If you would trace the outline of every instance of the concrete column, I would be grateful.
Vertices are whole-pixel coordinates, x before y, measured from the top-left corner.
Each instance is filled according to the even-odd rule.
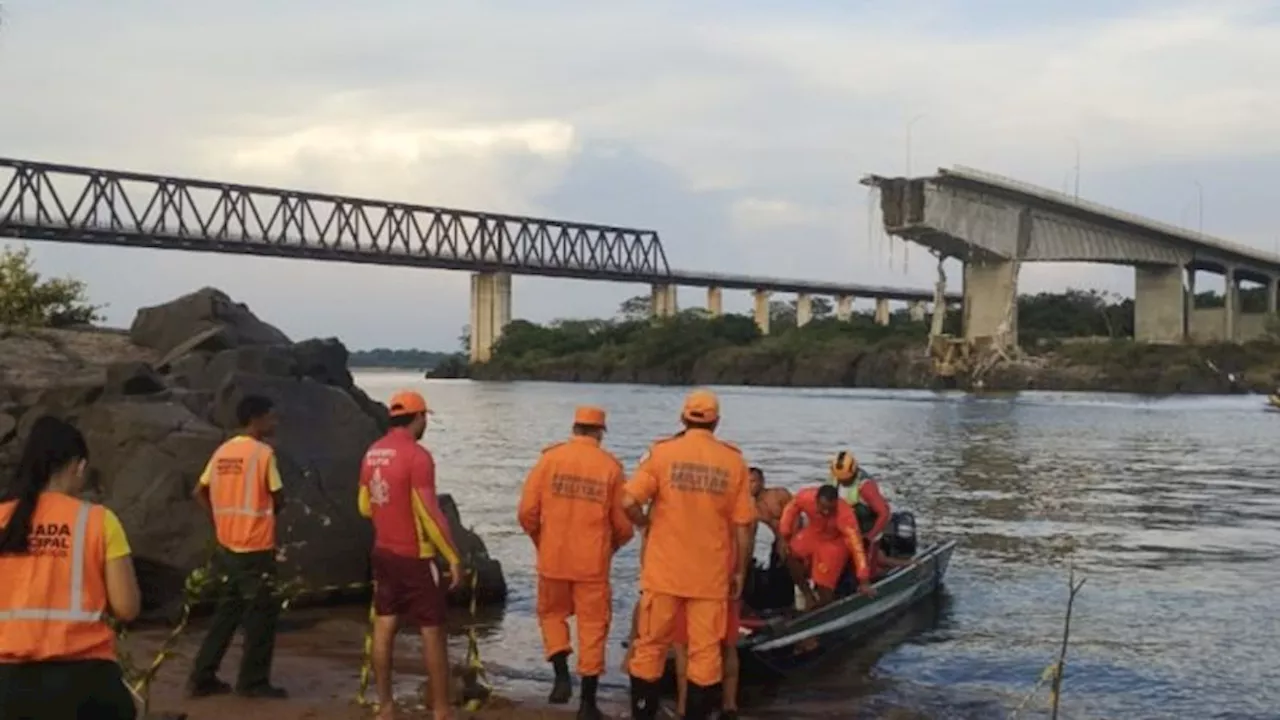
[[[1134,339],[1139,342],[1162,344],[1177,344],[1184,341],[1186,322],[1185,308],[1186,304],[1183,283],[1184,272],[1182,266],[1135,266]]]
[[[876,298],[875,303],[875,312],[874,319],[876,324],[884,326],[889,325],[890,317],[889,300],[886,298]]]
[[[769,307],[770,293],[766,290],[757,290],[753,292],[754,306],[754,316],[755,322],[762,335],[769,335],[770,316]]]
[[[722,302],[722,289],[718,287],[709,287],[707,290],[707,312],[713,317],[720,317],[723,315]]]
[[[651,316],[659,318],[673,317],[678,311],[677,303],[676,286],[665,284],[654,284],[651,288]]]
[[[1280,277],[1269,279],[1267,287],[1267,312],[1271,314],[1276,314],[1278,310],[1278,296],[1280,296]]]
[[[512,302],[511,285],[511,275],[507,273],[474,273],[471,277],[470,340],[469,354],[471,362],[488,362],[492,356],[492,351],[506,325],[510,323]]]
[[[908,307],[909,317],[912,322],[924,322],[926,315],[926,309],[924,301],[916,300],[910,302]]]
[[[1238,282],[1234,267],[1228,267],[1225,272],[1224,281],[1224,342],[1233,343],[1237,341],[1237,330],[1239,309],[1238,294]]]
[[[853,296],[840,296],[837,298],[836,313],[836,317],[838,321],[846,322],[850,320],[852,315],[852,309],[854,298]]]
[[[1187,288],[1186,292],[1185,307],[1184,336],[1190,341],[1195,342],[1196,340],[1194,329],[1195,325],[1196,285],[1196,278],[1197,272],[1193,266],[1188,266],[1186,270],[1187,279],[1186,282]]]
[[[812,303],[811,296],[807,293],[797,293],[796,320],[797,327],[802,327],[808,324],[812,319]]]
[[[1002,325],[1008,321],[1007,335],[1004,339],[1009,346],[1017,344],[1016,269],[1015,261],[994,259],[984,263],[968,262],[964,263],[963,284],[963,317],[964,335],[967,340],[996,336],[1000,331]]]

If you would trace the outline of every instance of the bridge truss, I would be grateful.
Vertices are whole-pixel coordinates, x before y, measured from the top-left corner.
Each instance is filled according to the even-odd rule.
[[[414,205],[298,191],[0,158],[0,237],[97,245],[111,245],[478,271],[502,271],[532,275],[653,282],[672,276],[658,233],[652,231]]]

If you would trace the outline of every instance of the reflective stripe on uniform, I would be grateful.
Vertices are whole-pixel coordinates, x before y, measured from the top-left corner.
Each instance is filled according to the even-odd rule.
[[[273,509],[269,507],[263,511],[255,508],[255,485],[259,477],[258,468],[260,459],[266,454],[266,449],[259,445],[249,459],[242,481],[244,485],[243,497],[239,507],[214,507],[214,515],[225,515],[259,517],[266,517],[273,515]],[[211,482],[221,482],[220,478],[216,474]]]
[[[80,622],[96,622],[101,619],[102,610],[83,610],[83,600],[86,542],[86,538],[89,516],[92,506],[87,502],[81,502],[76,517],[71,562],[70,602],[68,608],[23,608],[11,610],[0,610],[0,621],[25,620],[38,620]]]

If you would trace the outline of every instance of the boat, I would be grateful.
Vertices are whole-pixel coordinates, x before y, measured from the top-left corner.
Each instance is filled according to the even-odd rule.
[[[950,540],[931,545],[915,556],[910,564],[896,568],[873,583],[874,595],[849,594],[811,612],[782,611],[772,615],[743,616],[739,646],[742,677],[761,680],[786,678],[818,664],[828,657],[886,628],[919,602],[935,594],[941,587],[949,562],[957,543]]]

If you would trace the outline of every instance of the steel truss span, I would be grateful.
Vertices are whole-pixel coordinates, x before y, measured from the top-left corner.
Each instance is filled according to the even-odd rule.
[[[0,236],[46,241],[156,248],[465,270],[600,279],[654,281],[672,275],[657,232],[652,231],[439,208],[321,194],[0,158]]]

